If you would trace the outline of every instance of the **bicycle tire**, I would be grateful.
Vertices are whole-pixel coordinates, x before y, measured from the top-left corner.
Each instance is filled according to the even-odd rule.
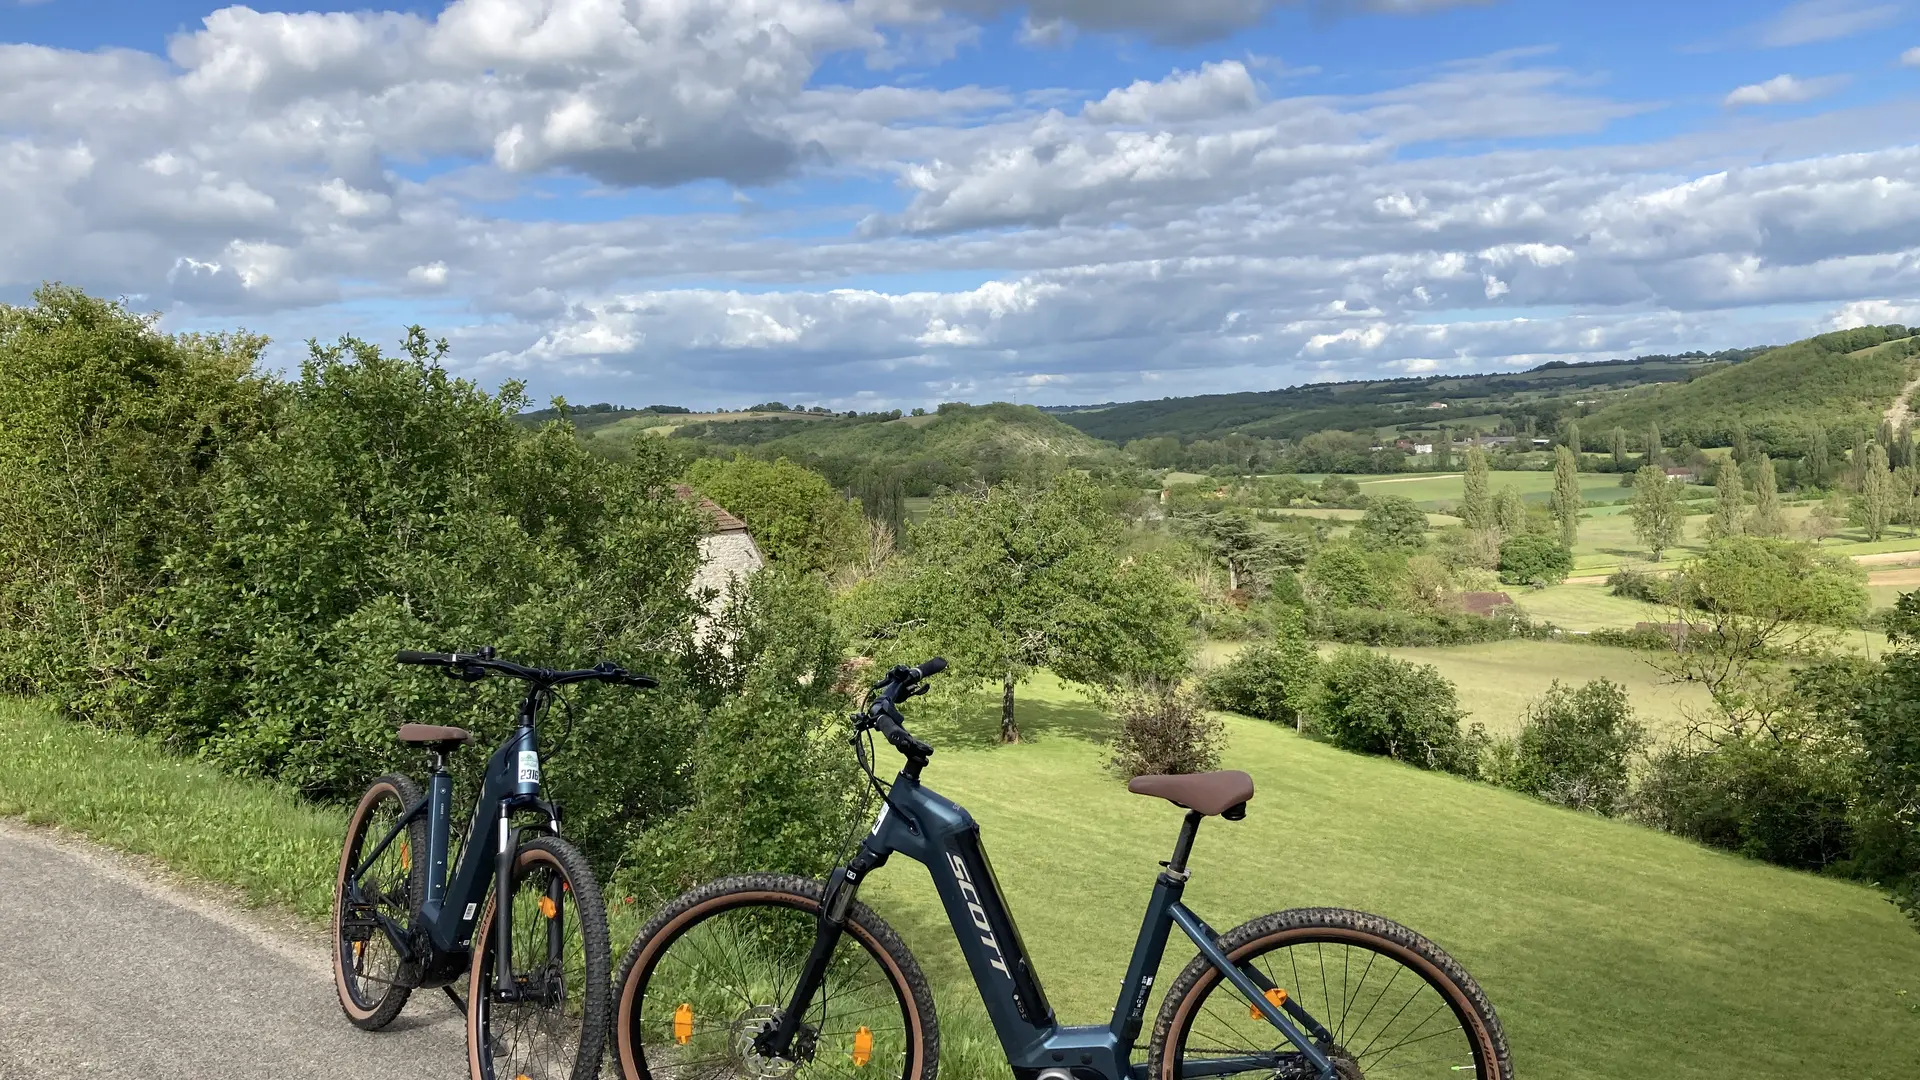
[[[688,890],[664,908],[644,927],[624,957],[617,982],[613,1056],[624,1080],[666,1080],[668,1049],[652,1015],[680,1001],[676,992],[650,1009],[649,993],[662,963],[677,943],[696,940],[692,934],[724,916],[757,910],[772,919],[791,911],[787,955],[795,959],[805,957],[825,894],[824,882],[792,875],[752,874],[725,878]],[[846,948],[849,938],[875,963],[899,1010],[900,1038],[867,1036],[869,1061],[882,1061],[898,1053],[902,1080],[936,1080],[939,1056],[938,1019],[924,973],[894,930],[865,904],[851,904],[838,957],[859,962]],[[773,1017],[784,1003],[778,989],[763,1002],[749,991],[733,989],[732,997],[744,997],[747,1009],[728,1023],[734,1038]],[[815,1003],[821,1012],[808,1011],[816,1038],[833,1033],[823,1015],[828,1004],[838,998],[831,980]],[[674,1021],[682,1045],[690,1045],[694,1024],[690,1015],[684,1032],[677,1028],[680,1016],[675,1006]],[[885,1002],[876,1002],[872,1015],[884,1015]],[[792,1063],[788,1076],[801,1072],[801,1063]],[[864,1072],[866,1063],[855,1056],[854,1063]],[[766,1079],[764,1072],[737,1073]],[[696,1075],[714,1076],[713,1070],[701,1070]],[[763,1065],[788,1063],[757,1059]]]
[[[364,914],[346,910],[346,880],[370,842],[377,844],[399,815],[422,799],[418,785],[402,774],[387,774],[373,780],[351,814],[337,874],[332,923],[332,963],[337,996],[348,1021],[365,1030],[380,1030],[402,1012],[418,979],[417,962],[395,962],[384,976],[369,975],[369,960],[393,949],[380,929],[366,926]],[[426,892],[428,838],[424,817],[415,817],[365,875],[372,878],[393,859],[398,860],[398,874],[388,873],[375,889],[384,899],[397,883],[403,891],[397,902],[379,904],[386,916],[410,929]],[[369,994],[369,984],[385,984],[377,995]]]
[[[1382,917],[1343,909],[1318,908],[1283,911],[1251,920],[1221,937],[1218,944],[1237,965],[1252,963],[1284,990],[1290,979],[1296,1000],[1337,1035],[1328,1051],[1342,1080],[1374,1074],[1401,1047],[1446,1038],[1445,1020],[1435,1034],[1418,1034],[1442,1006],[1450,1012],[1462,1037],[1457,1051],[1446,1040],[1423,1048],[1436,1076],[1457,1077],[1468,1067],[1460,1058],[1469,1053],[1477,1080],[1513,1080],[1507,1044],[1493,1007],[1472,977],[1437,945],[1410,929]],[[1149,1043],[1147,1075],[1155,1080],[1177,1080],[1190,1053],[1241,1054],[1243,1049],[1286,1049],[1290,1047],[1203,955],[1187,965],[1167,992]],[[1440,1001],[1411,1033],[1386,1034],[1420,995],[1415,985],[1384,1028],[1370,1029],[1373,1016],[1395,1007],[1388,997],[1402,970],[1411,971]],[[1188,1048],[1197,1026],[1222,1043],[1219,1032],[1235,1031],[1244,1042],[1220,1048]],[[1380,958],[1398,965],[1379,994],[1368,1000],[1366,986]],[[1312,957],[1305,978],[1297,973],[1304,954],[1289,950],[1315,945],[1321,985],[1314,985]],[[1335,984],[1326,950],[1345,946],[1343,981]],[[1352,950],[1357,948],[1370,957],[1357,986],[1353,985]],[[1421,1074],[1404,1071],[1414,1064],[1403,1059],[1393,1063],[1392,1076],[1413,1078]],[[1284,950],[1294,966],[1290,972],[1271,959]],[[1224,986],[1228,998],[1209,1008],[1209,996]],[[1364,1003],[1372,1006],[1357,1022],[1348,1016]],[[1381,1048],[1381,1038],[1400,1039]],[[1366,1047],[1349,1045],[1369,1037]]]
[[[561,938],[578,944],[578,964],[573,963],[573,945],[562,943],[568,957],[558,983],[559,1001],[501,1007],[490,996],[496,954],[493,926],[498,897],[491,893],[475,926],[473,959],[468,974],[467,1040],[470,1080],[596,1080],[602,1066],[609,1018],[610,950],[606,913],[600,890],[585,856],[559,837],[543,835],[522,843],[515,860],[514,940],[529,945],[530,953],[546,959],[546,925],[558,921]],[[557,1008],[563,1018],[577,1017],[580,1031],[569,1053],[563,1043],[559,1048],[572,1061],[532,1060],[532,1046],[517,1054],[518,1040],[509,1041],[500,1029],[517,1029],[517,1022],[535,1008]],[[539,881],[538,895],[521,898],[519,885]],[[550,912],[539,906],[539,898],[552,898],[556,890],[560,897]],[[523,971],[520,957],[509,958],[518,979]],[[553,973],[545,968],[537,975],[551,987]],[[569,940],[565,931],[570,924],[579,932]],[[495,1067],[495,1057],[508,1059],[504,1066]],[[570,909],[576,915],[570,922],[562,914]],[[529,985],[536,975],[526,968]]]

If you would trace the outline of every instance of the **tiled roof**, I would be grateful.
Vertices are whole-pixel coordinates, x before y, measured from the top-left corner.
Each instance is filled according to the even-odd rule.
[[[1499,607],[1513,605],[1513,600],[1504,592],[1487,592],[1476,591],[1460,593],[1458,599],[1464,611],[1479,615],[1487,615]]]
[[[745,522],[705,496],[701,495],[685,484],[675,484],[675,492],[678,497],[691,501],[697,500],[698,509],[712,521],[714,533],[748,532]]]

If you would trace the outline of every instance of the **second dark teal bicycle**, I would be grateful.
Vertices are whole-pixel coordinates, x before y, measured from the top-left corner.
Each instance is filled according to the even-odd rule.
[[[897,707],[946,666],[937,659],[891,670],[854,720],[861,764],[885,801],[853,858],[824,882],[784,875],[749,875],[716,881],[680,896],[643,929],[622,965],[614,1011],[615,1057],[626,1080],[778,1080],[807,1076],[935,1080],[939,1056],[939,1025],[925,977],[892,928],[854,898],[862,881],[897,852],[927,867],[1016,1080],[1175,1080],[1237,1076],[1263,1080],[1512,1079],[1507,1045],[1494,1010],[1474,980],[1433,942],[1390,920],[1357,911],[1321,908],[1281,911],[1219,934],[1182,902],[1196,830],[1208,816],[1240,821],[1255,790],[1251,777],[1237,771],[1135,778],[1131,791],[1167,800],[1186,811],[1169,860],[1153,888],[1110,1021],[1094,1027],[1058,1023],[990,866],[977,825],[964,809],[923,786],[920,776],[934,749],[908,732]],[[1166,991],[1141,1060],[1136,1051],[1160,962],[1176,927],[1199,951]],[[877,730],[907,761],[890,787],[873,776],[870,739]]]

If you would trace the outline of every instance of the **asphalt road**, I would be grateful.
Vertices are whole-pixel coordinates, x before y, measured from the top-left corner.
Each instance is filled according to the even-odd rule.
[[[339,1011],[322,940],[276,928],[153,878],[131,862],[0,819],[0,989],[0,1079],[171,1080],[375,1080],[458,1080],[465,1077],[463,1020],[440,991],[417,993],[404,1013],[386,1031],[368,1034],[350,1026]]]

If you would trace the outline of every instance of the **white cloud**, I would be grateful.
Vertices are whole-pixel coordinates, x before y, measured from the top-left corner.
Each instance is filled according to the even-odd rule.
[[[1741,86],[1729,93],[1722,102],[1726,107],[1733,108],[1805,102],[1834,93],[1845,86],[1850,79],[1846,76],[1831,76],[1802,79],[1790,74],[1783,74],[1760,83]]]
[[[1904,66],[1920,68],[1920,45],[1909,49],[1901,54],[1900,61]]]
[[[174,63],[143,53],[0,46],[0,204],[14,213],[0,236],[0,286],[14,296],[47,277],[149,298],[178,327],[249,326],[290,342],[348,331],[390,340],[393,297],[429,298],[468,373],[529,376],[540,394],[725,404],[783,395],[867,407],[1008,396],[1065,402],[1256,387],[1401,370],[1452,371],[1802,336],[1808,312],[1920,294],[1920,146],[1920,103],[1904,101],[1783,120],[1765,116],[1655,143],[1577,139],[1645,109],[1535,51],[1456,64],[1362,95],[1259,88],[1247,62],[1225,59],[1103,92],[902,85],[857,89],[824,83],[820,59],[839,49],[892,63],[907,36],[943,26],[918,0],[674,0],[638,7],[580,0],[461,0],[433,20],[393,14],[262,15],[231,8],[174,44]],[[629,181],[668,185],[679,175],[722,178],[675,194],[679,212],[645,212],[599,197]],[[569,172],[606,185],[549,214],[551,177]],[[900,184],[851,204],[808,185],[818,178]],[[782,186],[734,198],[768,168]]]
[[[1197,71],[1176,71],[1159,82],[1139,80],[1125,88],[1112,90],[1101,101],[1089,103],[1080,111],[1084,118],[1099,123],[1151,124],[1156,122],[1204,119],[1252,108],[1260,102],[1260,90],[1241,61],[1207,62]]]
[[[1785,8],[1779,15],[1760,26],[1758,36],[1759,44],[1770,47],[1786,47],[1840,39],[1893,24],[1903,16],[1902,6],[1897,3],[1864,2],[1860,0],[1802,0]]]
[[[1831,329],[1850,329],[1863,326],[1892,324],[1909,325],[1920,324],[1920,299],[1900,300],[1871,300],[1850,302],[1842,305],[1828,318]]]

